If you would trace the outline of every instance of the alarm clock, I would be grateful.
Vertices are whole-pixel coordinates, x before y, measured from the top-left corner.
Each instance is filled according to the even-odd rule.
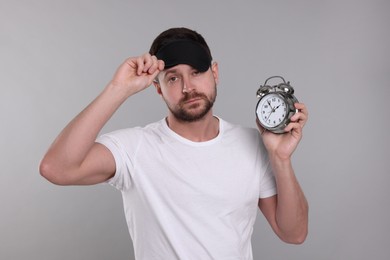
[[[297,98],[293,95],[294,93],[294,88],[290,84],[290,82],[286,82],[283,77],[279,76],[273,76],[266,79],[264,85],[261,85],[257,91],[257,96],[259,99],[256,106],[256,115],[261,126],[270,131],[277,134],[285,133],[284,129],[290,122],[290,118],[299,111],[293,105],[298,102]],[[267,85],[268,81],[275,78],[280,78],[283,82],[273,86]]]

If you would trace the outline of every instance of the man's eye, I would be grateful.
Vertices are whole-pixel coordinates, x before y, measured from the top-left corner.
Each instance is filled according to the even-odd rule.
[[[168,81],[172,83],[177,81],[178,79],[178,77],[172,76],[174,77],[170,77]]]
[[[193,75],[195,76],[200,74],[200,72],[198,71],[193,71]]]

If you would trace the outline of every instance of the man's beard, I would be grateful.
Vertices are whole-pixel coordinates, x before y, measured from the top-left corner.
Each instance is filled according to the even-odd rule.
[[[205,94],[194,91],[189,93],[185,93],[184,97],[180,100],[178,104],[173,109],[168,103],[167,105],[169,109],[175,118],[180,121],[185,122],[194,122],[199,120],[203,118],[212,108],[216,98],[217,91],[215,86],[215,91],[209,99]],[[189,100],[194,98],[200,98],[201,100],[197,101],[193,104],[184,104]],[[202,100],[205,102],[200,101]]]

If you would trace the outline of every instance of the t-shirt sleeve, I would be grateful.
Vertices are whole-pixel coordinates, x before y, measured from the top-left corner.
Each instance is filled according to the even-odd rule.
[[[276,182],[271,165],[269,160],[268,153],[263,143],[259,133],[257,130],[257,135],[259,143],[258,154],[259,152],[259,158],[261,158],[262,171],[262,175],[260,181],[260,187],[259,198],[265,198],[270,197],[276,194],[277,194]]]
[[[125,142],[121,137],[121,133],[109,133],[98,137],[96,141],[97,142],[107,147],[110,151],[115,159],[115,163],[116,167],[115,174],[112,178],[109,179],[105,182],[122,191],[128,189],[131,185],[131,175],[132,161],[129,155],[129,151],[127,151]]]
[[[277,194],[276,183],[275,178],[273,174],[272,169],[269,162],[267,162],[267,164],[265,168],[265,172],[261,180],[259,198],[265,198],[270,197],[276,194]]]

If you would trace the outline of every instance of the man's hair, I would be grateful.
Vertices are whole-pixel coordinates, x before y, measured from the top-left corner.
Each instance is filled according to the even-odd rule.
[[[178,28],[171,28],[161,33],[156,37],[151,46],[149,52],[152,55],[156,55],[157,52],[164,46],[171,42],[178,40],[191,40],[196,42],[203,46],[210,58],[211,61],[212,59],[211,52],[205,40],[202,35],[201,35],[195,31],[187,28],[182,27]]]

